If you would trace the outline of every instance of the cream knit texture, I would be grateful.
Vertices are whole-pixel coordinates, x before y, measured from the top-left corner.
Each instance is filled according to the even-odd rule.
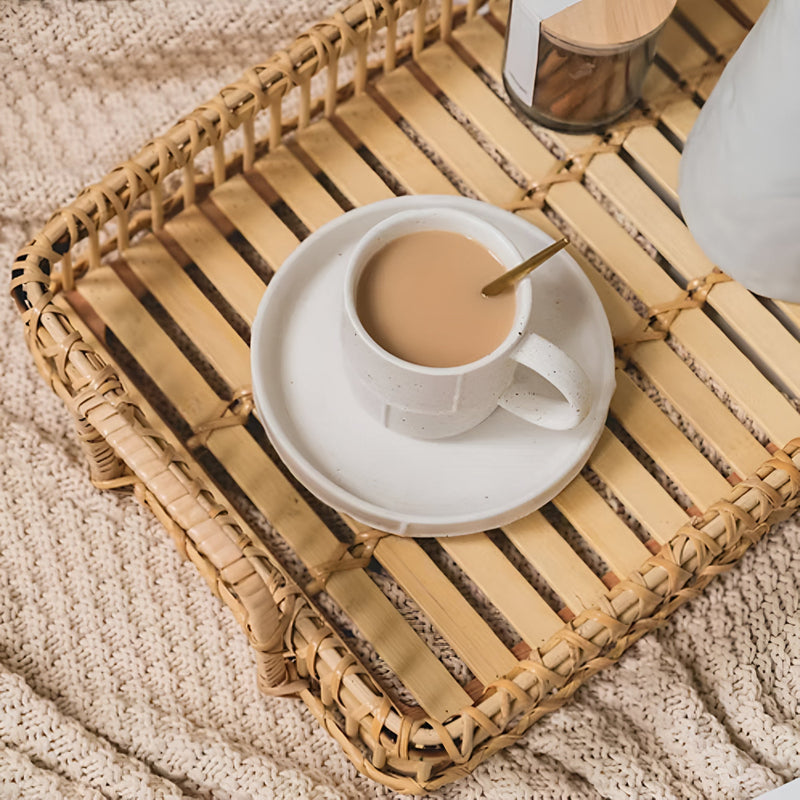
[[[0,301],[0,739],[0,798],[95,800],[103,798],[214,798],[220,800],[393,797],[393,793],[359,775],[300,701],[262,697],[256,689],[254,658],[230,611],[214,598],[191,564],[181,561],[161,526],[131,498],[93,490],[67,411],[35,372],[16,310],[8,299]],[[436,797],[470,799],[752,798],[800,775],[800,525],[791,520],[773,531],[699,598],[630,650],[618,665],[594,677],[566,707],[539,722],[517,743],[477,768],[472,775],[437,792]],[[130,2],[9,0],[0,5],[0,251],[6,281],[15,251],[41,227],[50,213],[239,74],[287,42],[308,24],[341,6],[330,0],[212,0],[134,0]]]

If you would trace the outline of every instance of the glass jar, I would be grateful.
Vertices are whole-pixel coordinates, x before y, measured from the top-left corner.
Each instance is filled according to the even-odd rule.
[[[592,13],[608,13],[620,13],[627,0],[584,0],[562,13],[542,21],[538,28],[529,27],[528,37],[538,35],[538,42],[530,42],[531,52],[536,52],[534,68],[532,57],[527,65],[519,57],[515,59],[514,69],[534,69],[532,98],[522,96],[517,88],[521,83],[530,86],[530,81],[509,81],[509,46],[512,25],[521,17],[514,15],[514,4],[531,0],[512,0],[506,41],[503,76],[506,89],[514,103],[528,116],[547,127],[572,132],[597,130],[620,118],[632,108],[640,97],[645,76],[654,58],[657,37],[674,5],[674,0],[660,3],[661,9],[657,14],[650,6],[651,16],[645,20],[637,16],[628,23],[621,16],[617,27],[593,25]],[[585,2],[594,6],[586,9],[587,17],[584,21],[578,17]],[[571,24],[560,24],[565,14],[571,15]],[[517,35],[514,47],[524,46]]]

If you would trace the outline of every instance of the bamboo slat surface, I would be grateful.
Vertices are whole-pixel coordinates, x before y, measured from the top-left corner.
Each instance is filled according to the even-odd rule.
[[[481,533],[463,537],[455,537],[442,540],[442,546],[483,593],[492,599],[493,605],[505,616],[524,642],[533,649],[545,642],[561,628],[563,622],[511,563],[485,535]]]
[[[746,34],[746,28],[732,15],[724,8],[714,0],[678,0],[677,8],[679,13],[684,17],[702,39],[712,47],[717,55],[725,55],[734,50],[739,45]]]
[[[265,179],[269,186],[293,211],[309,230],[314,230],[342,213],[342,209],[329,194],[325,191],[292,153],[283,146],[271,153],[271,157],[257,161],[255,168],[256,172]],[[259,293],[255,299],[261,299]]]
[[[589,462],[589,466],[609,487],[624,505],[642,524],[655,541],[661,544],[668,542],[675,531],[688,521],[688,515],[659,484],[647,470],[610,431],[605,430]]]
[[[584,478],[579,476],[553,500],[553,504],[567,518],[586,541],[605,562],[615,574],[621,577],[627,576],[646,560],[649,554],[646,548],[635,535],[603,500]]]
[[[296,247],[299,242],[298,238],[283,224],[275,213],[246,180],[242,175],[235,175],[216,189],[210,201],[230,221],[235,220],[235,226],[273,270],[280,265]]]
[[[426,156],[418,149],[395,123],[369,95],[361,95],[351,99],[337,110],[337,119],[343,122],[359,141],[371,151],[381,153],[382,162],[389,171],[401,181],[401,185],[412,194],[456,194],[457,190]]]
[[[165,225],[165,230],[186,253],[190,261],[196,265],[219,291],[231,306],[248,324],[252,324],[260,298],[266,288],[265,284],[233,248],[221,233],[197,207],[191,207]]]
[[[679,216],[678,171],[681,150],[722,68],[765,5],[763,0],[681,0],[663,31],[640,106],[607,131],[576,136],[546,130],[517,115],[503,92],[501,72],[506,3],[445,5],[433,25],[422,2],[365,2],[315,27],[282,54],[256,68],[53,217],[43,234],[22,250],[13,286],[38,366],[72,412],[98,486],[134,489],[237,617],[256,652],[259,684],[266,693],[301,697],[361,771],[401,792],[424,793],[468,771],[570,697],[582,682],[697,592],[800,502],[800,339],[800,313],[794,304],[761,301],[719,272],[694,242]],[[270,279],[302,239],[350,209],[405,193],[466,194],[509,209],[553,236],[570,235],[570,252],[596,289],[616,342],[616,389],[605,428],[583,471],[551,503],[499,530],[424,542],[387,535],[333,512],[298,485],[278,459],[252,414],[248,331]],[[213,153],[213,176],[195,175],[192,159],[207,146]],[[367,62],[368,40],[382,29],[387,33],[379,62]],[[341,86],[339,57],[353,58],[353,82]],[[184,183],[167,196],[163,180],[180,169]],[[232,151],[226,134],[242,127],[241,150]],[[256,135],[255,114],[266,114],[265,139]]]
[[[691,129],[696,121],[699,114],[699,107],[691,100],[687,99],[672,104],[662,112],[661,121],[665,126],[681,144],[685,143]]]
[[[400,68],[378,81],[377,87],[381,94],[419,133],[443,161],[478,198],[500,205],[510,203],[518,196],[518,188],[490,156],[469,134],[436,100],[434,96],[425,90],[415,76],[405,68]]]
[[[393,197],[393,192],[353,149],[328,120],[321,120],[316,124],[304,130],[298,135],[298,142],[305,152],[310,156],[321,171],[330,178],[353,205],[357,206]]]
[[[539,512],[534,513],[504,527],[504,531],[510,540],[563,599],[566,606],[574,614],[591,607],[606,593],[606,587],[602,582]]]

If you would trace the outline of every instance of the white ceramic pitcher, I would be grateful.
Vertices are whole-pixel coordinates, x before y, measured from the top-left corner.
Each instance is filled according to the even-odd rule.
[[[703,250],[723,271],[757,294],[800,303],[800,92],[800,2],[796,0],[772,0],[725,69],[690,134],[681,160],[679,190],[681,209],[688,226]]]

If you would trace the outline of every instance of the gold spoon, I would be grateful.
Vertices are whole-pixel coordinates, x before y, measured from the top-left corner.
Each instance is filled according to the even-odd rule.
[[[568,240],[564,237],[537,253],[533,255],[516,267],[504,273],[499,277],[483,287],[481,292],[484,297],[490,297],[499,294],[507,289],[555,254],[569,244]]]

